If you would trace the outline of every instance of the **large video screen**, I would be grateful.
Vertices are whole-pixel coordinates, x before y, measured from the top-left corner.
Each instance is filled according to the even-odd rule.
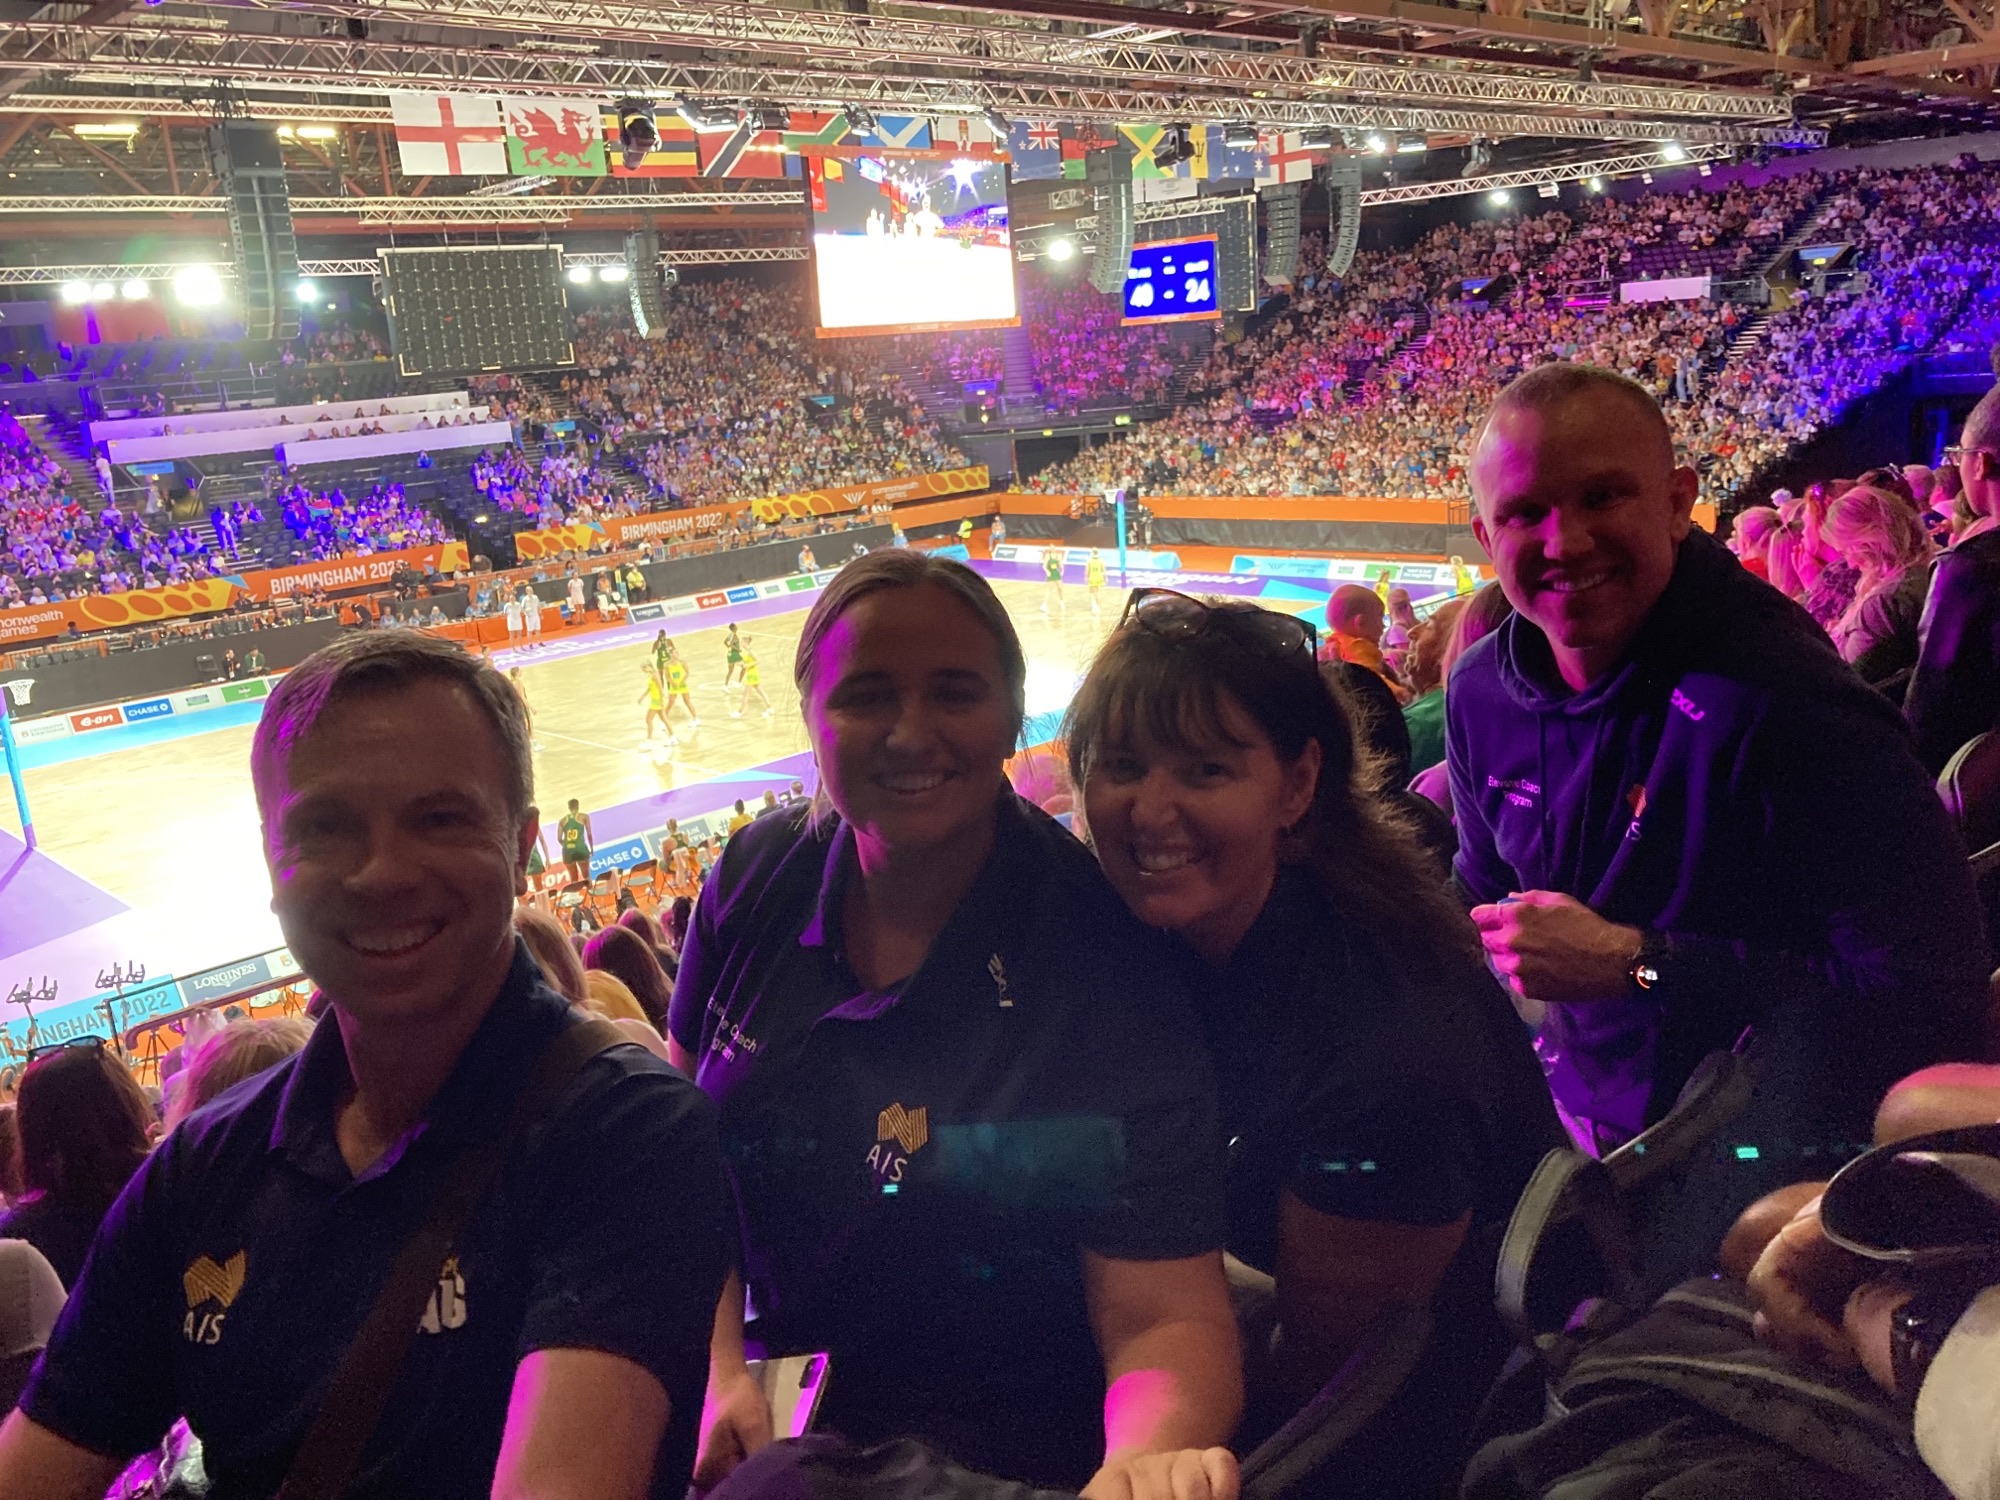
[[[1135,245],[1132,250],[1123,291],[1123,320],[1126,325],[1164,323],[1221,318],[1218,237],[1210,235]]]
[[[393,349],[401,374],[409,376],[574,366],[563,271],[563,247],[558,244],[435,248],[385,248],[379,251],[384,269],[384,298]]]
[[[808,167],[820,336],[851,336],[891,332],[1015,326],[1019,323],[1008,212],[1008,178],[1005,164],[969,160],[943,161],[888,157],[851,160],[811,159]]]

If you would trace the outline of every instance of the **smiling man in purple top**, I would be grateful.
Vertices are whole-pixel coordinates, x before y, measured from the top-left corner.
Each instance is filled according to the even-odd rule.
[[[1868,1138],[1869,1111],[1893,1078],[1935,1059],[1974,1056],[1988,952],[1964,857],[1893,708],[1854,677],[1804,611],[1752,576],[1690,518],[1699,480],[1677,462],[1667,424],[1645,388],[1605,369],[1552,363],[1520,377],[1499,396],[1474,445],[1475,529],[1517,614],[1458,661],[1448,691],[1448,756],[1460,842],[1454,869],[1495,970],[1520,998],[1543,1006],[1539,1044],[1558,1102],[1579,1139],[1608,1150],[1663,1116],[1704,1054],[1736,1044],[1749,1027],[1767,1035],[1759,1094],[1732,1137],[1758,1149],[1730,1154],[1720,1184],[1689,1196],[1705,1210],[1676,1220],[1692,1246],[1773,1180],[1822,1175],[1826,1156]]]

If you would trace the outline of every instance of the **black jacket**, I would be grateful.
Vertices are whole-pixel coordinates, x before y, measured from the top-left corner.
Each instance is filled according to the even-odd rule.
[[[2000,530],[1992,530],[1961,542],[1937,561],[1920,626],[1919,657],[1904,708],[1915,734],[1921,759],[1932,775],[1938,774],[1954,752],[1973,737],[2000,724]]]

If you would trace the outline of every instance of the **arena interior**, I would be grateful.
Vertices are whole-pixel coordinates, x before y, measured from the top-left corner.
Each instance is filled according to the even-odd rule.
[[[447,0],[0,4],[0,1367],[0,1496],[1018,1496],[1124,1500],[2000,1496],[2000,152],[2000,6],[1993,0],[1008,0]]]

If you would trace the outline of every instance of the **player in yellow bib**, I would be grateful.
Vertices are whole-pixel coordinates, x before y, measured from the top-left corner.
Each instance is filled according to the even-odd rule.
[[[1101,596],[1106,583],[1106,569],[1100,552],[1091,550],[1086,565],[1086,582],[1090,608],[1094,617],[1100,617],[1102,612]]]
[[[698,729],[700,723],[697,710],[691,699],[688,668],[676,649],[670,643],[664,664],[666,703],[666,712],[670,713],[676,698],[686,707],[692,726]]]
[[[646,686],[639,701],[647,707],[645,723],[646,737],[650,742],[653,736],[653,726],[656,719],[665,732],[668,748],[674,747],[678,743],[666,715],[662,677],[658,668],[648,661],[644,669]]]
[[[761,685],[761,671],[757,657],[746,638],[741,644],[743,679],[743,691],[737,706],[732,712],[732,717],[741,718],[748,707],[750,698],[753,693],[763,705],[765,717],[771,717],[775,707]]]

